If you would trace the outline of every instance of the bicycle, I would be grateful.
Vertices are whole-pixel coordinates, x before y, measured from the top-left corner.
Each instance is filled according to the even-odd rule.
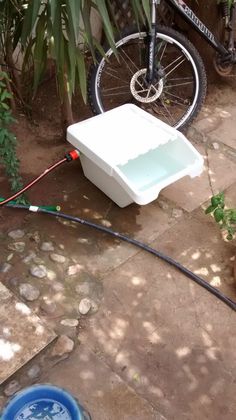
[[[95,114],[101,113],[125,103],[134,103],[175,128],[182,129],[189,125],[197,115],[205,99],[207,84],[207,77],[203,61],[198,51],[184,35],[171,27],[159,26],[157,22],[157,6],[162,0],[151,0],[151,22],[144,30],[127,32],[116,43],[118,55],[110,48],[104,48],[105,55],[98,57],[98,61],[90,70],[88,89],[89,101],[92,109]],[[234,40],[234,34],[236,18],[236,0],[220,0],[226,37],[225,42],[220,42],[215,36],[182,0],[166,0],[167,5],[173,9],[216,50],[215,67],[219,73],[226,74],[236,62],[236,52]]]

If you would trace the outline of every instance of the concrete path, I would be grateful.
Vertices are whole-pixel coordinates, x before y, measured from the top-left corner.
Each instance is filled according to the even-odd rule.
[[[66,385],[62,372],[67,372],[66,386],[89,408],[94,419],[114,420],[118,417],[124,419],[192,419],[233,420],[236,415],[236,408],[235,315],[232,310],[170,266],[148,254],[121,244],[114,248],[110,246],[107,250],[83,263],[95,273],[103,274],[104,297],[99,311],[90,321],[86,329],[78,335],[82,344],[72,358],[50,372],[47,379],[61,386]],[[231,185],[226,194],[228,205],[236,205],[236,135],[232,126],[236,118],[236,107],[222,110],[218,109],[213,120],[206,109],[204,117],[190,129],[189,135],[205,158],[205,172],[199,179],[191,180],[186,178],[163,191],[161,199],[141,210],[135,220],[140,222],[140,232],[132,232],[132,222],[127,221],[126,214],[132,214],[131,210],[119,210],[111,208],[107,218],[113,227],[127,231],[151,244],[155,248],[171,256],[196,273],[202,276],[233,299],[236,298],[235,284],[232,275],[232,261],[235,256],[235,245],[222,242],[221,235],[211,218],[204,215],[203,207],[198,207],[208,200],[212,193],[227,189]],[[138,399],[135,404],[133,400],[133,391]],[[147,401],[151,411],[146,413]]]
[[[136,248],[88,228],[41,217],[33,220],[28,216],[23,229],[39,231],[44,240],[56,241],[66,259],[64,265],[59,263],[49,267],[56,275],[56,279],[47,279],[47,289],[41,289],[41,295],[46,294],[53,302],[56,282],[61,285],[56,304],[60,306],[59,316],[53,318],[41,311],[40,303],[34,302],[33,309],[60,335],[59,324],[62,318],[78,318],[78,299],[86,284],[98,306],[90,315],[80,316],[78,329],[71,335],[75,344],[75,351],[64,361],[49,364],[46,353],[36,358],[41,367],[40,382],[50,382],[69,389],[90,412],[94,420],[165,420],[196,420],[200,419],[217,420],[234,420],[236,416],[236,364],[235,359],[236,337],[235,313],[225,305],[168,264]],[[75,165],[65,173],[63,182],[69,186],[67,193],[70,199],[65,200],[65,211],[87,218],[143,241],[174,258],[236,301],[235,283],[232,274],[233,261],[236,251],[234,243],[223,242],[221,233],[210,216],[204,215],[204,209],[213,193],[226,189],[226,203],[236,207],[236,136],[235,132],[236,106],[220,108],[203,110],[201,117],[189,130],[188,136],[205,158],[205,171],[199,179],[184,179],[165,189],[157,201],[141,208],[135,205],[120,210],[83,177],[82,170]],[[24,386],[30,383],[22,369],[15,378]],[[75,275],[68,276],[68,270],[72,263],[79,268]],[[8,273],[3,282],[11,285],[10,279],[13,275]],[[16,266],[20,269],[22,262],[17,259]],[[49,259],[44,258],[45,265],[49,264]],[[63,174],[59,170],[58,179]]]

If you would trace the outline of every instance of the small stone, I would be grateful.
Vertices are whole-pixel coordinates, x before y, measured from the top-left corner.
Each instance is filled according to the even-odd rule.
[[[98,304],[96,302],[92,301],[91,300],[91,305],[92,305],[91,309],[92,313],[96,313],[98,310]]]
[[[59,248],[62,250],[66,249],[64,248],[66,247],[62,244],[59,244]]]
[[[31,275],[38,278],[42,278],[46,277],[47,273],[47,270],[45,266],[43,265],[35,265],[31,267],[30,270]]]
[[[40,235],[38,231],[34,231],[36,232],[29,233],[28,236],[30,240],[36,242],[37,244],[40,243],[41,237],[40,239]]]
[[[19,286],[19,290],[21,297],[25,298],[28,301],[34,301],[39,298],[40,292],[36,287],[31,285],[32,284],[26,283],[24,283]]]
[[[70,277],[71,276],[78,274],[82,269],[82,266],[79,264],[74,264],[76,265],[72,265],[68,267],[67,273]]]
[[[18,287],[20,280],[19,278],[15,277],[14,277],[9,280],[9,284],[13,287]]]
[[[65,263],[66,259],[67,258],[62,255],[54,253],[53,253],[49,255],[51,256],[50,257],[52,261],[59,263]]]
[[[39,365],[36,364],[32,366],[31,367],[27,372],[27,376],[31,379],[35,379],[40,376],[41,370]]]
[[[77,241],[78,243],[83,244],[90,244],[90,241],[86,238],[78,238]]]
[[[28,255],[23,259],[23,261],[25,264],[29,264],[36,256],[36,253],[34,251],[30,251]]]
[[[43,242],[40,249],[43,251],[45,251],[49,252],[54,251],[54,247],[52,242]]]
[[[160,200],[158,200],[158,204],[161,209],[165,211],[167,211],[169,209],[169,205],[164,201]]]
[[[8,262],[13,258],[14,254],[15,253],[10,253],[7,257],[7,262]]]
[[[2,264],[0,268],[0,272],[5,274],[6,273],[12,268],[12,265],[6,262]]]
[[[57,307],[55,302],[48,300],[43,300],[40,306],[41,309],[47,314],[51,315],[56,312]]]
[[[13,251],[19,252],[20,253],[24,251],[25,247],[25,242],[15,242],[13,243],[8,245],[8,249],[12,250]]]
[[[74,348],[74,342],[69,337],[65,335],[61,335],[57,340],[56,343],[53,348],[51,354],[53,357],[56,356],[62,356],[72,352]]]
[[[8,236],[11,238],[15,240],[20,239],[24,237],[25,233],[23,230],[17,229],[18,230],[14,230],[8,233]]]
[[[45,263],[43,262],[45,261],[41,258],[37,256],[36,255],[33,259],[34,263],[38,265]]]
[[[172,213],[172,217],[177,218],[181,218],[183,215],[183,210],[179,209],[173,209]]]
[[[92,306],[92,303],[90,299],[86,298],[85,298],[81,300],[79,306],[78,311],[79,309],[79,311],[82,315],[86,315],[90,310]]]
[[[60,292],[64,291],[65,288],[64,285],[57,281],[55,281],[52,283],[52,287],[55,292]]]
[[[47,269],[47,278],[51,281],[55,280],[57,276],[55,272],[53,270]]]
[[[77,285],[76,288],[75,287],[77,293],[83,295],[89,295],[90,291],[90,284],[88,282],[84,282],[82,283]]]
[[[4,394],[8,397],[10,397],[20,390],[21,388],[21,387],[18,381],[14,380],[13,380],[9,383],[8,384],[4,390]]]
[[[112,225],[110,221],[106,220],[102,220],[101,223],[102,225],[108,228],[110,228]]]
[[[68,327],[77,327],[79,323],[80,322],[76,319],[65,319],[61,321],[61,325]]]
[[[219,144],[217,142],[213,142],[215,143],[212,143],[212,145],[214,149],[215,150],[219,150],[220,148]]]

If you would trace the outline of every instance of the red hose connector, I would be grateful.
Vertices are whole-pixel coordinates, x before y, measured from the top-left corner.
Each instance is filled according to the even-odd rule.
[[[67,160],[67,162],[71,162],[70,161],[78,159],[80,155],[78,150],[76,149],[74,150],[73,150],[69,152],[65,155],[65,157]]]
[[[29,183],[19,191],[10,197],[0,202],[0,207],[8,203],[13,200],[14,200],[22,194],[33,186],[52,171],[58,167],[62,164],[66,162],[69,162],[78,158],[79,158],[79,153],[77,150],[73,150],[67,153],[64,158],[54,164],[47,169],[40,175]]]

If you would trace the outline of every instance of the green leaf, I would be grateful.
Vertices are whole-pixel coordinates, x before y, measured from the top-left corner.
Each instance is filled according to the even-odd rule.
[[[151,21],[151,16],[150,1],[148,0],[142,0],[142,5],[147,19],[150,24]]]
[[[58,0],[49,0],[50,9],[52,22],[54,25],[55,21],[55,20],[57,16]]]
[[[27,44],[27,46],[25,50],[24,55],[22,67],[23,74],[25,72],[28,65],[29,64],[31,55],[33,55],[33,48],[36,40],[35,38],[33,39],[31,38]]]
[[[140,1],[135,0],[131,0],[132,9],[133,9],[135,17],[136,23],[137,21],[138,29],[140,29],[139,22],[139,18],[141,17],[143,23],[145,23],[145,19],[142,8],[140,2]]]
[[[73,30],[73,35],[75,40],[76,46],[77,44],[79,39],[80,17],[81,11],[80,9],[81,5],[81,1],[79,0],[66,0],[67,9],[67,13],[71,23],[71,33]]]
[[[222,192],[218,194],[213,196],[211,199],[212,206],[213,205],[220,205],[220,206],[224,205],[225,198],[224,197],[224,193]]]
[[[116,50],[114,39],[114,36],[112,27],[108,13],[108,11],[106,5],[105,0],[97,0],[96,3],[97,7],[104,25],[104,30],[109,43],[111,47],[115,52]]]
[[[3,102],[2,104],[1,102],[1,107],[5,109],[5,110],[9,110],[10,109],[8,105],[7,104]]]
[[[217,208],[214,212],[214,217],[216,222],[218,223],[223,220],[224,216],[224,212],[221,208]]]
[[[46,66],[47,52],[47,42],[45,38],[45,25],[47,18],[45,14],[45,12],[43,12],[40,16],[40,17],[37,23],[36,30],[36,39],[34,51],[34,83],[33,88],[34,94],[36,91],[39,83],[44,70]]]
[[[62,26],[62,20],[60,2],[57,2],[55,10],[55,18],[53,24],[53,30],[54,46],[55,58],[57,62],[57,66],[63,67],[64,63],[64,44]]]
[[[211,202],[212,206],[218,206],[220,204],[221,200],[218,196],[214,196],[211,198]]]
[[[22,31],[21,37],[21,41],[24,46],[26,43],[27,38],[31,36],[34,25],[35,25],[38,14],[41,4],[41,0],[30,0],[26,3],[28,6],[25,15]]]
[[[205,214],[209,214],[213,212],[216,208],[216,206],[213,206],[211,205],[205,210]]]
[[[91,23],[90,16],[91,8],[91,4],[90,0],[86,1],[85,0],[82,11],[82,16],[85,30],[83,36],[84,34],[84,39],[87,43],[89,47],[90,51],[92,55],[93,60],[95,63],[95,55],[93,38],[92,33]]]
[[[79,49],[78,47],[77,52],[77,69],[79,80],[81,92],[84,101],[86,104],[87,98],[87,76],[86,71],[85,60],[83,55]]]
[[[75,86],[76,65],[76,51],[75,47],[68,42],[68,44],[66,48],[66,52],[68,52],[67,66],[68,70],[68,75],[69,89],[70,95],[71,97],[74,92]]]
[[[2,102],[6,99],[9,99],[13,96],[6,90],[4,90],[1,94],[0,99]]]

